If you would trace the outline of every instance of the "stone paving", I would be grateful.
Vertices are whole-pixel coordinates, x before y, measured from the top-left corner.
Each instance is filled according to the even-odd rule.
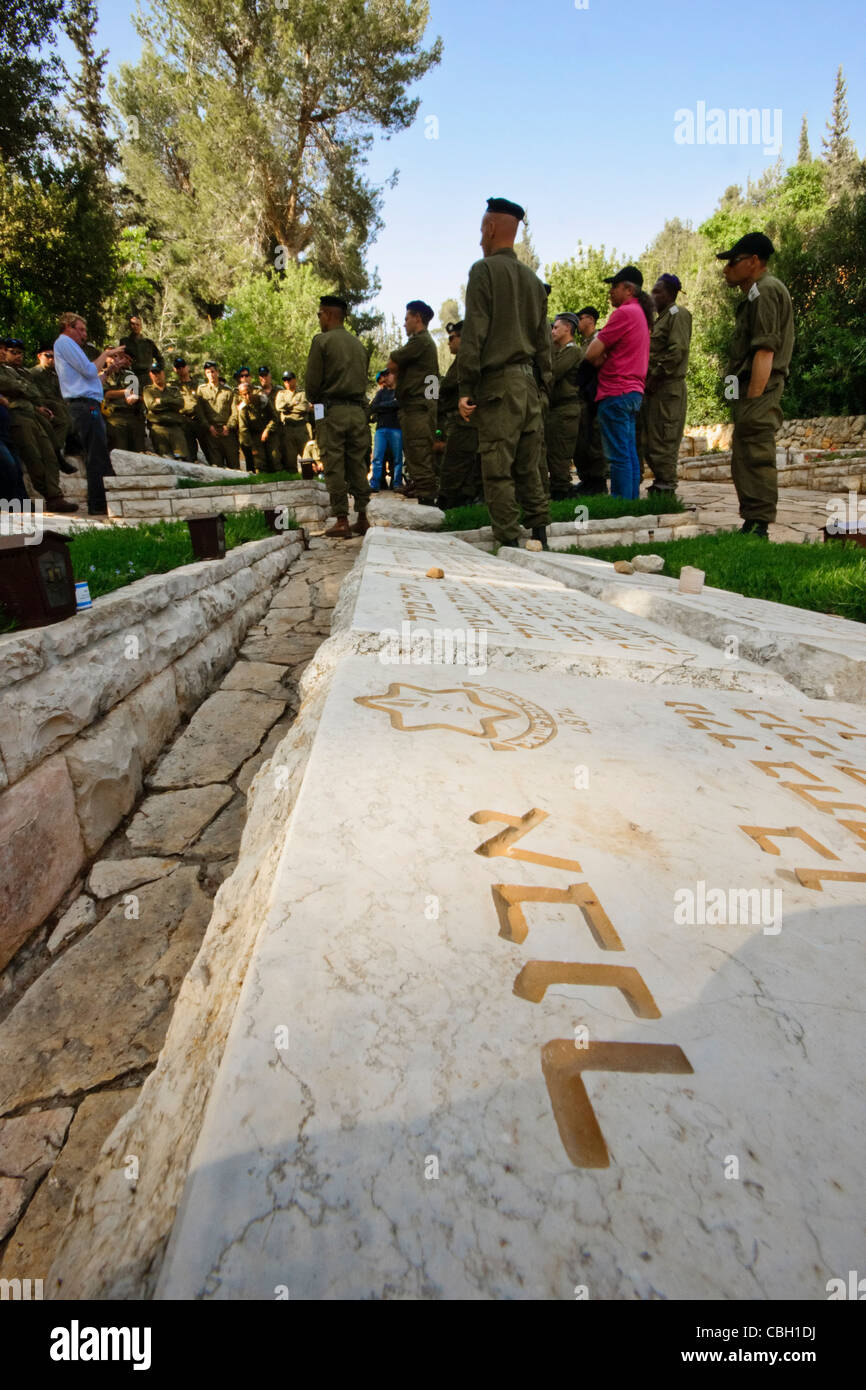
[[[180,985],[195,959],[211,915],[214,894],[234,870],[246,817],[246,796],[253,779],[287,733],[299,708],[298,681],[317,648],[329,635],[332,612],[342,580],[355,561],[360,544],[314,540],[292,570],[260,624],[250,630],[235,666],[177,736],[147,777],[144,795],[61,905],[7,970],[0,986],[0,1277],[45,1279],[76,1187],[92,1166],[106,1137],[135,1101],[160,1052]],[[136,1157],[131,1153],[127,1177],[136,1181]]]
[[[839,491],[812,491],[801,488],[780,488],[777,522],[770,527],[770,540],[778,542],[821,541],[821,530],[827,523],[829,515],[827,507],[828,499],[841,497]],[[680,481],[677,492],[686,505],[698,507],[698,519],[701,525],[713,525],[720,529],[738,529],[742,524],[738,509],[736,493],[732,483]]]

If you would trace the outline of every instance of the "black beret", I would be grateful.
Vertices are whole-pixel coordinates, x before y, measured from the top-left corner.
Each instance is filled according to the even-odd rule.
[[[188,365],[186,360],[181,357],[176,357],[173,364],[175,368],[182,368]]]
[[[578,327],[578,315],[570,311],[567,311],[556,314],[556,320],[563,320],[569,323],[576,332]]]
[[[258,370],[258,375],[261,376],[270,374],[270,368],[266,366],[261,366]]]
[[[643,277],[639,269],[633,266],[629,265],[617,272],[614,276],[605,278],[604,282],[614,286],[623,283],[629,283],[635,285],[639,288],[643,286]]]
[[[586,315],[591,316],[596,323],[600,315],[598,310],[591,306],[587,306],[578,311],[577,315],[578,319]]]
[[[44,342],[39,344],[37,351],[37,355],[45,353],[54,353],[54,344],[51,342]]]
[[[461,335],[464,327],[464,321],[458,321],[456,322],[448,322],[446,325],[446,331],[449,336],[453,334]]]
[[[761,233],[749,233],[740,238],[729,251],[717,253],[717,259],[724,260],[730,260],[739,255],[756,255],[761,261],[767,261],[775,252],[774,246],[769,237]]]
[[[25,346],[23,341],[16,338],[8,337],[3,341],[3,346],[10,349],[17,349],[24,351]]]
[[[434,318],[434,310],[426,302],[419,300],[414,301],[410,301],[406,306],[407,311],[418,314],[427,325]]]
[[[342,309],[344,313],[348,312],[348,305],[346,300],[336,295],[323,295],[320,299],[320,307],[334,307]]]
[[[488,213],[500,213],[509,215],[520,221],[525,220],[525,210],[519,205],[507,199],[495,197],[497,198],[488,198],[487,209]]]
[[[157,374],[163,371],[165,369],[156,362],[153,362],[149,369],[150,374]]]
[[[282,375],[282,380],[292,380],[296,379],[296,375],[293,371],[287,370]]]
[[[203,364],[205,369],[214,369],[219,370],[219,365],[216,361],[208,360]]]

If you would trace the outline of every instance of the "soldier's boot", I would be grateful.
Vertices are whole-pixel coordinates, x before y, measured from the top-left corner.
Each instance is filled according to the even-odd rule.
[[[533,527],[531,535],[533,540],[540,542],[544,551],[548,551],[549,547],[547,539],[547,530],[546,526]]]
[[[768,529],[768,522],[759,520],[746,520],[740,529],[739,534],[750,534],[759,539],[769,540]]]
[[[517,538],[513,538],[515,539],[506,540],[501,543],[501,547],[515,548],[519,548],[519,542]]]
[[[45,504],[47,511],[53,513],[76,513],[80,510],[78,504],[73,503],[58,495],[57,497],[47,498]]]
[[[356,536],[364,536],[371,528],[365,511],[358,511],[356,523],[351,528],[352,534]]]
[[[61,472],[67,475],[78,475],[79,469],[74,465],[68,462],[61,450],[57,449],[56,454],[58,467]]]
[[[349,525],[348,516],[342,516],[337,518],[335,524],[324,532],[324,538],[341,539],[352,540],[353,534],[352,529]]]

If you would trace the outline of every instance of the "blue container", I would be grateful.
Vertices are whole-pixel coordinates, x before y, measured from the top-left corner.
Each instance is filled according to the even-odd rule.
[[[76,582],[76,593],[77,611],[79,612],[91,609],[93,605],[88,584],[85,582]]]

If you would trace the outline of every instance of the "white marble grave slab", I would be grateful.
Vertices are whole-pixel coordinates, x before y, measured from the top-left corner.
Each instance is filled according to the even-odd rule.
[[[408,645],[418,633],[463,632],[484,643],[488,664],[496,668],[552,669],[644,681],[687,682],[740,690],[785,690],[780,677],[746,661],[733,663],[711,645],[674,633],[656,623],[624,614],[609,604],[583,593],[577,595],[559,580],[527,570],[520,572],[500,559],[484,555],[463,541],[447,536],[398,535],[379,529],[368,532],[362,559],[352,579],[353,601],[341,604],[333,626],[371,637],[365,649],[380,649],[406,628]],[[441,569],[445,577],[437,581],[426,578],[430,569]]]
[[[157,1295],[164,1299],[573,1299],[580,1288],[592,1299],[826,1299],[826,1281],[863,1266],[862,1157],[866,1132],[862,1101],[863,906],[866,895],[866,718],[846,705],[646,685],[583,676],[497,671],[477,679],[454,667],[390,673],[372,655],[339,661],[282,851],[273,909],[261,928],[170,1240]]]
[[[755,663],[766,664],[811,697],[842,699],[861,704],[866,703],[866,626],[856,621],[765,600],[751,598],[707,586],[700,595],[679,594],[678,581],[666,576],[618,575],[610,563],[595,558],[508,550],[500,553],[511,563],[548,579],[558,579],[571,587],[634,615],[650,619],[671,633],[684,634],[721,648],[735,635],[744,656]]]

